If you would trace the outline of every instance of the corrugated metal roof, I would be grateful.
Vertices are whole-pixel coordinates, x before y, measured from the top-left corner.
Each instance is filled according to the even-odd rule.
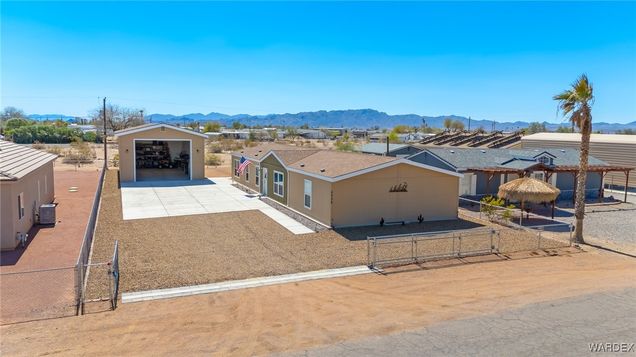
[[[55,160],[58,156],[43,151],[34,149],[27,146],[21,145],[6,141],[0,139],[0,181],[17,180],[47,163]]]
[[[581,133],[557,133],[542,132],[521,137],[521,141],[534,140],[556,141],[577,142],[581,141]],[[636,145],[636,135],[606,134],[591,134],[590,142],[595,143],[613,143],[632,144]]]
[[[459,169],[476,168],[488,168],[500,166],[514,159],[527,160],[535,160],[541,153],[546,152],[554,156],[553,163],[556,166],[576,166],[579,162],[579,150],[569,148],[559,149],[497,149],[463,148],[426,148],[429,152]],[[589,165],[608,165],[607,163],[592,156],[589,156]]]
[[[362,146],[359,151],[364,153],[381,154],[385,154],[387,149],[386,143],[369,143]],[[406,147],[410,145],[404,144],[389,144],[389,153]]]

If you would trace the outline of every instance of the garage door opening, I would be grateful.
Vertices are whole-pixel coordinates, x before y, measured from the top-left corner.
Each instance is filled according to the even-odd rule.
[[[187,140],[135,140],[135,181],[142,181],[173,180],[190,180],[191,177],[190,172],[191,142]]]

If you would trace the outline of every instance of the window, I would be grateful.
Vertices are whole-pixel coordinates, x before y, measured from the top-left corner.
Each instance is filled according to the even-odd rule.
[[[239,160],[234,160],[234,175],[235,177],[239,177],[238,169],[239,167]]]
[[[18,196],[18,218],[21,219],[24,215],[24,194],[22,193],[21,192]]]
[[[304,179],[304,207],[310,209],[311,209],[312,201],[312,181]]]
[[[274,171],[274,183],[273,181],[274,194],[279,195],[277,196],[283,197],[284,195],[284,178],[283,173],[282,173],[278,171]]]
[[[551,165],[551,159],[549,157],[545,156],[540,156],[538,160],[539,162],[545,165]]]
[[[533,178],[537,179],[538,180],[544,181],[544,172],[533,172]]]
[[[250,168],[248,165],[245,169],[245,181],[248,182],[249,182],[249,172]]]
[[[258,186],[260,185],[260,167],[256,166],[258,167],[255,167],[255,185]]]

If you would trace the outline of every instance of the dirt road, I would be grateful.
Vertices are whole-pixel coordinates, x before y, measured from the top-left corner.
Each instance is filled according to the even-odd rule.
[[[297,351],[315,346],[335,344],[342,341],[421,328],[443,321],[468,318],[555,299],[636,286],[636,260],[610,253],[590,252],[566,254],[561,256],[521,259],[424,270],[414,269],[386,275],[369,275],[289,284],[167,300],[122,305],[114,312],[1,327],[3,356],[20,355],[66,354],[153,355],[182,354],[257,355],[286,351]]]

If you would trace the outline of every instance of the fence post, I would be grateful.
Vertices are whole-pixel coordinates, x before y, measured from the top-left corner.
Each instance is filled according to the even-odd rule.
[[[462,238],[461,233],[458,237],[458,257],[461,257],[461,248]]]
[[[541,242],[542,234],[544,227],[539,227],[538,232],[538,249],[541,249]]]
[[[371,237],[367,236],[367,266],[371,267],[371,253],[370,242],[370,238]]]
[[[569,245],[571,248],[573,241],[573,232],[574,228],[573,224],[569,224]]]
[[[493,239],[494,234],[494,230],[491,230],[489,235],[490,237],[490,253],[492,254],[494,250]]]
[[[373,239],[373,261],[372,265],[374,269],[375,268],[377,260],[377,244],[375,236]]]

